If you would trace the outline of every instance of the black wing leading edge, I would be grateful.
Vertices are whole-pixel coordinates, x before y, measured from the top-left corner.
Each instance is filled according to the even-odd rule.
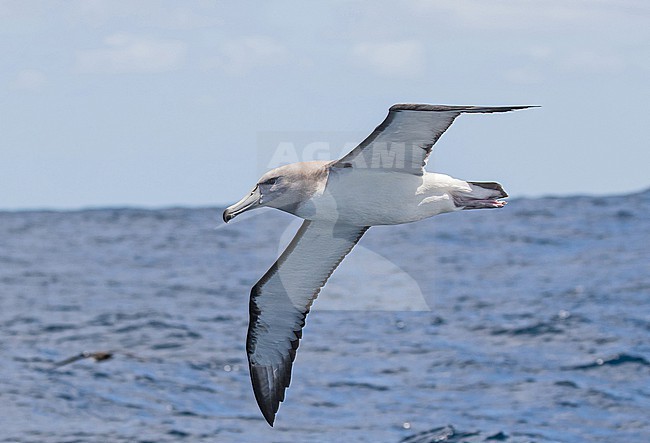
[[[292,365],[298,347],[306,317],[314,300],[333,271],[366,231],[368,227],[362,227],[305,220],[289,245],[276,262],[252,289],[250,300],[250,320],[246,345],[251,379],[256,400],[267,422],[272,426],[280,402],[284,400],[285,391],[290,382]]]
[[[528,108],[532,106],[517,106],[495,107],[430,105],[418,104],[396,104],[390,108],[388,115],[382,123],[363,141],[356,148],[332,165],[334,167],[347,167],[376,169],[386,171],[403,172],[418,175],[423,175],[425,164],[434,144],[460,114],[465,113],[496,113]]]

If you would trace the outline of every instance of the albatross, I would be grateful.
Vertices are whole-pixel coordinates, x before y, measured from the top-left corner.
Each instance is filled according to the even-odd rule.
[[[459,180],[443,174],[427,172],[424,168],[433,146],[459,115],[466,113],[495,113],[524,109],[532,106],[481,107],[414,104],[396,104],[390,108],[387,117],[371,134],[349,153],[339,160],[301,162],[278,167],[264,174],[249,193],[222,213],[226,223],[238,215],[255,208],[266,207],[275,208],[305,219],[295,236],[277,260],[253,287],[250,294],[249,319],[246,347],[254,396],[265,419],[272,427],[280,404],[290,383],[292,366],[310,307],[332,273],[369,228],[376,225],[392,225],[413,222],[440,214],[462,210],[504,207],[507,194],[497,182],[478,182]]]

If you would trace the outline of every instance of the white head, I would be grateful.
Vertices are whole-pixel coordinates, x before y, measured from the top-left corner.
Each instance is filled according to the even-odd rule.
[[[226,208],[223,214],[223,218],[226,223],[236,216],[248,210],[260,207],[273,207],[294,214],[300,204],[306,201],[319,189],[327,175],[327,168],[325,167],[328,162],[316,161],[298,163],[282,166],[269,171],[260,178],[252,191],[238,202]]]

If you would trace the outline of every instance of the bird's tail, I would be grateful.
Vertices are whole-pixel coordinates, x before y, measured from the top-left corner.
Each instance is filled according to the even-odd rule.
[[[460,208],[465,209],[499,208],[505,206],[506,202],[498,200],[509,196],[500,184],[495,182],[468,182],[471,192],[458,192],[453,195],[455,205]]]

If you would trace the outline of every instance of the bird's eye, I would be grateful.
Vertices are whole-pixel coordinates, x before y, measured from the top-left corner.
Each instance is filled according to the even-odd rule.
[[[276,183],[277,179],[277,177],[273,177],[261,183],[261,184],[266,185],[274,185]]]

